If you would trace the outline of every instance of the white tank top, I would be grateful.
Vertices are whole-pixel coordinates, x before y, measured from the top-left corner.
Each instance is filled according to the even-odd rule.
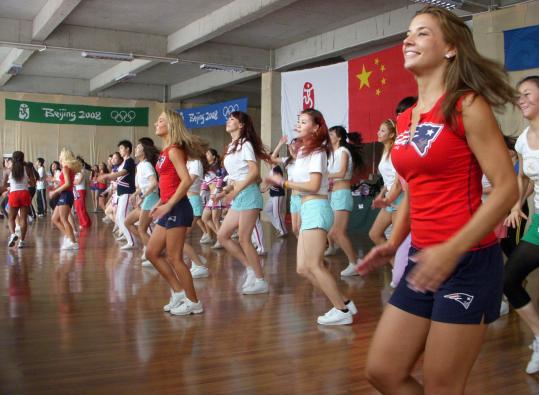
[[[13,177],[12,173],[10,173],[9,178],[9,182],[10,192],[26,190],[28,190],[28,178],[26,172],[24,172],[24,175],[22,179],[18,181],[16,181]]]

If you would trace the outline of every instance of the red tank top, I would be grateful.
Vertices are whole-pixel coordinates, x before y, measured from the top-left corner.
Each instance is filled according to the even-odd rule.
[[[441,109],[442,96],[429,112],[421,114],[413,139],[410,141],[410,130],[412,108],[401,114],[397,121],[398,135],[391,153],[392,161],[397,172],[407,181],[409,189],[412,243],[415,247],[422,248],[447,241],[466,224],[481,204],[482,188],[481,184],[482,170],[467,143],[461,112],[463,96],[457,103],[458,116],[455,129],[445,123]],[[494,244],[497,240],[492,231],[472,249],[478,249]]]
[[[71,182],[71,187],[65,190],[68,191],[73,191],[74,182],[75,174],[70,168],[66,169],[68,170],[69,178]],[[62,169],[59,179],[60,179],[60,186],[64,185],[65,184],[64,173]]]
[[[172,162],[171,161],[169,156],[169,152],[171,148],[179,148],[173,145],[166,148],[161,152],[158,160],[156,165],[156,169],[159,175],[159,184],[160,198],[162,203],[166,203],[170,198],[176,191],[181,182],[181,181]]]

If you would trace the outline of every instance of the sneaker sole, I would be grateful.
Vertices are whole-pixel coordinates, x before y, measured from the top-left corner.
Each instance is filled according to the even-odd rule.
[[[242,294],[246,295],[250,295],[261,294],[268,293],[269,291],[269,289],[264,289],[266,290],[250,291],[246,290],[242,290]]]
[[[340,273],[341,277],[350,277],[359,276],[361,275],[357,272],[351,273],[341,273],[343,272]]]
[[[8,247],[13,247],[15,245],[17,240],[18,240],[18,236],[17,235],[12,239],[14,240],[12,240],[8,243]]]
[[[206,274],[202,274],[194,275],[192,273],[192,278],[194,279],[205,278],[209,277],[209,273],[204,273]]]
[[[319,322],[317,319],[317,324],[320,325],[332,326],[345,325],[349,325],[353,323],[353,319],[351,318],[347,319],[341,320],[334,322],[329,323],[325,323]]]
[[[199,314],[204,312],[203,308],[199,308],[201,309],[192,310],[188,312],[173,312],[171,308],[170,313],[173,315],[180,316],[184,316],[194,314]]]

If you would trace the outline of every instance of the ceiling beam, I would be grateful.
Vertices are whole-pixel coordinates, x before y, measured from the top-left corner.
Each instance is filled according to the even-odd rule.
[[[135,74],[154,66],[158,62],[146,60],[136,59],[131,62],[122,62],[103,72],[94,77],[90,81],[90,92],[94,92],[106,89],[117,83],[116,79],[126,74],[131,73]]]
[[[195,21],[173,33],[168,36],[167,48],[167,52],[172,53],[179,53],[203,43],[250,22],[258,19],[277,10],[287,6],[295,2],[297,0],[235,0],[230,3]]]
[[[251,79],[259,77],[262,73],[258,72],[248,71],[240,73],[220,72],[215,71],[213,72],[209,72],[197,77],[181,82],[170,87],[170,99],[183,99],[198,95],[217,89],[242,82]]]
[[[7,74],[8,70],[15,64],[22,65],[34,52],[30,50],[26,50],[15,48],[11,49],[11,50],[0,64],[0,86],[4,86],[9,80],[13,75]]]

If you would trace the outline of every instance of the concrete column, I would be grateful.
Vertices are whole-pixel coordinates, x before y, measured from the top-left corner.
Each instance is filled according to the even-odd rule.
[[[270,71],[262,74],[261,83],[261,137],[263,144],[271,150],[275,147],[282,135],[281,128],[281,72]],[[266,176],[269,170],[269,166],[261,162],[261,172],[262,180]],[[267,192],[264,196],[264,200],[267,201],[268,195]],[[268,220],[264,214],[261,219]]]

